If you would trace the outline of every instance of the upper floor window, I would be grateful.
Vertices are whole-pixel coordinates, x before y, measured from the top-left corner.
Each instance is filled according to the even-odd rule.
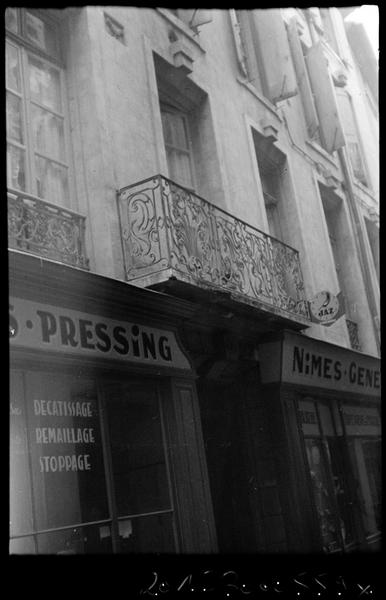
[[[191,148],[189,137],[188,122],[187,115],[172,106],[165,104],[161,104],[161,114],[168,169],[170,178],[177,183],[190,189],[194,189]]]
[[[287,32],[302,103],[309,137],[315,140],[330,154],[345,144],[341,123],[338,112],[336,95],[326,56],[324,52],[323,45],[320,41],[313,43],[308,47],[303,41],[299,32],[298,21],[295,16],[288,24]]]
[[[352,103],[351,97],[344,89],[338,88],[336,92],[337,96],[339,112],[343,125],[343,129],[346,140],[347,151],[354,176],[359,182],[366,186],[368,185],[364,160],[361,147],[359,132]]]
[[[247,10],[238,10],[230,9],[230,16],[239,67],[242,73],[255,88],[262,95],[274,104],[297,94],[297,88],[295,76],[290,56],[290,52],[283,19],[279,9]]]
[[[7,174],[7,183],[10,188],[27,192],[57,204],[67,204],[69,195],[68,170],[68,152],[65,128],[64,92],[63,73],[59,63],[58,26],[37,10],[8,8],[6,12],[7,39],[6,46]]]

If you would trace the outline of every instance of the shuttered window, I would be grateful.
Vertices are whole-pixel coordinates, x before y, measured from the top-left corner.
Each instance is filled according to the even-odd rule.
[[[346,91],[342,89],[337,89],[337,95],[339,111],[347,144],[347,150],[354,177],[363,184],[367,186],[367,179],[359,140],[359,136],[354,113],[350,97]]]
[[[249,81],[267,98],[273,103],[294,96],[297,92],[296,80],[292,64],[284,23],[279,9],[265,9],[263,10],[240,10],[236,11],[237,22],[232,14],[231,21],[235,42],[239,65],[242,72],[246,69]]]
[[[345,141],[338,110],[334,87],[330,73],[329,73],[327,60],[323,50],[321,42],[316,42],[308,51],[306,57],[306,62],[319,123],[319,128],[322,146],[328,153],[332,153],[339,148],[345,145]]]
[[[318,118],[309,79],[302,46],[297,29],[297,18],[295,17],[289,22],[287,30],[290,47],[302,103],[309,137],[313,138],[318,130]]]
[[[54,24],[43,18],[40,12],[14,9],[7,9],[6,18],[6,25],[11,34],[6,43],[6,66],[7,152],[7,178],[8,186],[15,189],[25,191],[55,203],[66,205],[69,198],[68,153],[66,145],[63,88],[63,72],[59,65],[58,32]]]

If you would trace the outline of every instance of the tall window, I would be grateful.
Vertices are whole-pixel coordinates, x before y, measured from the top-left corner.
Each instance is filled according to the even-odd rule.
[[[269,228],[269,231],[272,236],[283,241],[283,237],[279,213],[280,191],[279,181],[280,177],[280,173],[278,167],[273,167],[271,171],[263,166],[260,166],[260,175],[263,191],[264,201]]]
[[[230,9],[231,24],[240,71],[256,89],[260,93],[273,104],[297,94],[297,88],[295,76],[290,58],[290,52],[283,19],[279,9],[247,10],[238,10]]]
[[[338,102],[338,106],[343,125],[344,133],[347,145],[347,150],[354,176],[354,177],[364,185],[367,185],[367,181],[366,172],[363,159],[359,133],[356,120],[351,98],[349,94],[343,89],[338,88],[336,91]]]
[[[60,63],[57,26],[39,11],[8,8],[6,14],[7,39],[6,44],[6,89],[7,127],[7,183],[10,188],[27,192],[58,204],[67,204],[69,195],[68,178],[68,150],[66,146],[63,89],[63,75]]]
[[[169,105],[161,104],[161,113],[164,139],[168,166],[169,175],[172,180],[190,189],[194,189],[191,149],[188,128],[188,122],[186,114]]]

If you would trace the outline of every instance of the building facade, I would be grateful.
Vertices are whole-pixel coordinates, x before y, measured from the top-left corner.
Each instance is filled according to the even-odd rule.
[[[378,147],[377,64],[361,27],[344,23],[348,9],[215,10],[85,6],[62,9],[6,9],[7,162],[10,306],[11,397],[10,402],[10,553],[18,553],[336,553],[378,550],[381,537],[381,476]]]

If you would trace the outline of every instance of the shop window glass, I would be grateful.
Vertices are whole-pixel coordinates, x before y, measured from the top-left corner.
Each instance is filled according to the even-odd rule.
[[[10,388],[11,392],[10,411],[10,536],[17,535],[34,531],[34,522],[32,508],[31,486],[29,465],[28,436],[24,395],[23,377],[21,372],[13,370],[10,374]],[[22,548],[24,541],[29,549],[30,539],[24,538],[14,542],[14,548]]]
[[[336,510],[333,495],[331,489],[331,482],[328,470],[328,465],[324,453],[321,440],[317,439],[306,439],[305,442],[307,456],[310,472],[316,510],[319,522],[323,548],[324,552],[333,552],[340,549],[340,537],[338,529]]]
[[[35,511],[35,525],[37,530],[65,527],[69,525],[106,519],[109,517],[106,490],[97,398],[93,382],[65,376],[28,372],[26,379],[26,397],[28,409],[28,422]]]
[[[120,553],[166,553],[174,551],[174,539],[172,515],[168,514],[160,514],[130,519],[118,520],[119,529]]]
[[[379,439],[374,440],[357,438],[349,440],[349,451],[354,472],[356,491],[364,524],[366,536],[370,536],[380,531],[381,525],[381,443]]]
[[[376,540],[381,528],[381,466],[380,417],[376,407],[343,405],[341,409],[336,406],[331,412],[331,407],[308,398],[299,402],[299,412],[312,484],[315,506],[319,521],[324,551],[331,552],[347,548],[360,541],[363,522],[366,536]]]
[[[112,553],[111,528],[109,525],[95,525],[86,527],[79,527],[41,534],[37,536],[38,554],[54,554],[61,555],[82,554],[89,553],[87,554]]]
[[[354,491],[352,487],[351,471],[348,454],[347,445],[343,437],[328,437],[328,448],[333,479],[333,484],[339,515],[339,521],[343,544],[348,545],[355,541],[355,512],[356,508],[355,495]]]
[[[171,509],[167,471],[161,425],[161,418],[156,390],[140,388],[130,384],[118,383],[107,387],[106,392],[112,461],[118,516],[127,516]]]
[[[118,520],[117,524],[118,536],[114,548],[122,552],[175,552],[175,529],[158,396],[156,390],[125,384],[103,384],[107,401],[107,427],[110,433],[111,446],[103,451],[98,396],[95,382],[84,377],[30,371],[26,372],[11,371],[10,426],[11,430],[10,461],[10,552],[20,554],[63,554],[108,553],[113,551],[112,517],[108,505],[105,469],[111,457],[114,483],[110,490],[110,500],[117,506]]]

